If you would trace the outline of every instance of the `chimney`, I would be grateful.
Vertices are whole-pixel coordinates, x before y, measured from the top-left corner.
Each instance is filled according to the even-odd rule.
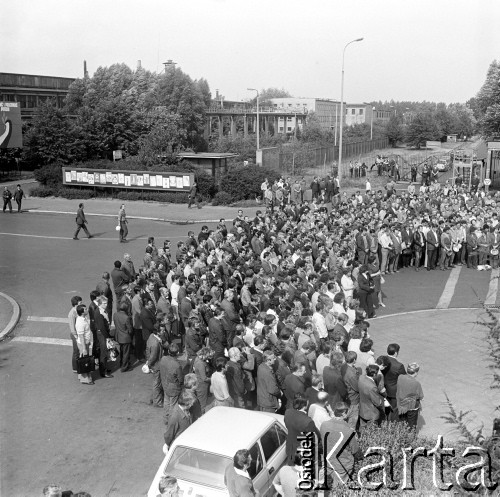
[[[141,61],[142,60],[138,60],[137,63],[137,70],[140,70],[142,68]]]
[[[84,78],[88,78],[88,76],[87,65],[86,60],[84,60]]]

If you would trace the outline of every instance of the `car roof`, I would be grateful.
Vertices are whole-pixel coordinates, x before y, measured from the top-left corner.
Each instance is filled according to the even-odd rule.
[[[218,406],[211,409],[188,428],[173,442],[173,446],[185,446],[230,457],[232,458],[237,450],[250,448],[263,432],[282,417],[269,413],[248,410],[231,407]],[[283,422],[279,423],[283,428]]]

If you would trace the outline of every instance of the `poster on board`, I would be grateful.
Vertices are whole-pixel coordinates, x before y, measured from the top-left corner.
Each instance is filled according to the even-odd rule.
[[[176,177],[176,186],[177,188],[182,189],[183,187],[183,178],[181,176],[177,176],[179,177]]]
[[[143,181],[144,179],[143,184],[145,185],[149,185],[150,183],[150,175],[146,173],[143,176]]]
[[[124,178],[124,183],[126,187],[130,187],[131,185],[131,177],[128,175],[127,174]]]
[[[155,187],[157,186],[156,179],[156,175],[151,175],[150,180],[150,185],[151,187]]]
[[[163,188],[170,188],[170,181],[168,177],[163,177],[163,185],[162,183]]]
[[[84,183],[88,183],[88,173],[89,172],[85,171],[83,172],[82,173],[82,180]]]
[[[102,184],[106,184],[106,174],[104,173],[100,173],[100,183]]]
[[[120,184],[124,184],[124,174],[122,173],[118,173],[118,183]]]
[[[186,187],[190,187],[190,177],[185,175],[183,177],[183,186]]]
[[[156,175],[156,182],[158,187],[162,187],[163,179],[162,180],[163,176],[161,175]]]
[[[68,183],[72,182],[71,181],[71,172],[66,171],[65,174],[65,181]]]
[[[94,174],[90,173],[88,176],[88,182],[90,185],[94,185]]]

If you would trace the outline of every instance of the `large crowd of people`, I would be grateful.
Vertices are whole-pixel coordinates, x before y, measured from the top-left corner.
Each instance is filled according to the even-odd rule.
[[[69,318],[73,350],[73,368],[82,384],[93,385],[93,364],[82,369],[82,359],[91,357],[102,378],[111,378],[110,353],[118,353],[120,368],[125,374],[139,361],[144,372],[151,375],[150,404],[162,409],[166,427],[164,437],[167,446],[193,422],[211,408],[219,405],[284,414],[288,430],[287,465],[296,467],[296,435],[303,431],[358,432],[385,419],[416,427],[423,393],[417,377],[420,367],[415,361],[405,366],[398,361],[399,344],[376,344],[384,353],[374,354],[376,335],[370,328],[377,308],[385,307],[382,290],[385,278],[400,271],[447,269],[464,264],[476,270],[499,266],[500,228],[496,206],[497,198],[480,190],[468,191],[459,183],[419,187],[412,183],[401,192],[391,180],[383,190],[341,194],[337,178],[316,178],[312,201],[303,200],[291,180],[283,178],[272,185],[265,181],[262,187],[267,206],[250,218],[240,209],[232,223],[222,219],[213,230],[204,225],[198,233],[191,231],[173,249],[168,239],[159,247],[151,236],[139,265],[126,253],[92,290],[88,307],[79,296],[72,297]],[[336,470],[344,482],[357,452],[355,445],[348,465]]]

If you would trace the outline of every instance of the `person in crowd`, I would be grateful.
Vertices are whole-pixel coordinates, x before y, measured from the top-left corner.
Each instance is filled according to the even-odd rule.
[[[74,373],[77,373],[77,365],[76,361],[80,355],[80,350],[78,346],[78,338],[77,333],[75,327],[76,320],[78,315],[77,312],[77,307],[82,304],[82,297],[76,295],[71,298],[71,309],[68,314],[68,322],[70,330],[70,338],[72,342],[72,369]]]
[[[384,398],[379,392],[375,382],[375,378],[380,370],[377,364],[371,364],[366,367],[366,374],[362,374],[359,378],[358,386],[360,398],[359,416],[360,424],[360,428],[364,428],[368,424],[378,424],[382,416],[382,412],[384,408]]]
[[[115,336],[117,341],[120,346],[120,366],[122,372],[132,371],[130,356],[133,333],[132,322],[128,312],[128,305],[123,302],[118,305],[118,311],[113,316],[113,322],[115,326]]]
[[[333,488],[340,486],[345,486],[353,477],[355,462],[362,459],[363,455],[356,436],[352,436],[355,432],[353,428],[347,423],[349,408],[347,404],[343,402],[338,402],[333,408],[332,418],[324,421],[321,425],[320,431],[321,439],[325,441],[324,451],[328,462],[326,469],[332,483]],[[345,440],[347,444],[340,443]]]
[[[421,402],[424,396],[420,382],[416,379],[420,370],[420,366],[416,363],[410,363],[406,370],[407,375],[399,375],[397,381],[397,389],[396,393],[397,409],[399,415],[399,419],[407,423],[410,427],[415,428],[417,427],[419,412],[421,408]]]
[[[148,339],[146,346],[146,362],[143,367],[146,373],[151,373],[153,378],[152,393],[151,392],[150,402],[154,407],[163,408],[164,402],[164,392],[162,384],[160,369],[160,365],[163,354],[163,338],[159,330],[155,329]]]
[[[162,357],[160,361],[160,372],[161,382],[164,393],[164,398],[163,402],[164,410],[164,423],[168,424],[171,413],[179,398],[182,388],[184,380],[184,376],[181,365],[178,360],[179,350],[177,343],[171,343],[167,349],[167,354]]]
[[[178,398],[170,413],[167,428],[164,434],[164,438],[166,446],[169,447],[175,439],[191,425],[193,421],[190,410],[196,400],[190,392],[183,392]]]
[[[158,491],[159,490],[160,494],[161,495],[157,497],[178,497],[182,494],[177,480],[175,477],[169,475],[165,475],[160,478]]]
[[[397,416],[396,407],[397,409],[397,400],[396,400],[398,376],[407,374],[403,364],[397,359],[400,351],[400,345],[396,343],[392,343],[387,346],[387,355],[390,365],[390,366],[383,371],[387,399],[390,405],[392,412],[389,419],[394,419],[394,416]]]
[[[252,463],[252,457],[250,453],[247,449],[241,449],[236,452],[233,458],[233,462],[227,466],[224,475],[224,483],[227,488],[230,497],[250,497],[258,495],[253,485],[252,478],[248,472]]]
[[[78,305],[76,309],[77,317],[74,325],[77,336],[77,341],[80,357],[92,356],[93,342],[93,337],[90,326],[87,307],[83,305]],[[91,373],[82,373],[78,374],[78,378],[82,384],[94,385]]]
[[[97,339],[99,344],[99,371],[102,378],[113,378],[111,371],[108,367],[108,345],[111,339],[110,332],[110,324],[107,312],[108,305],[106,297],[100,296],[96,298],[97,309],[93,314],[93,318],[95,323]]]

